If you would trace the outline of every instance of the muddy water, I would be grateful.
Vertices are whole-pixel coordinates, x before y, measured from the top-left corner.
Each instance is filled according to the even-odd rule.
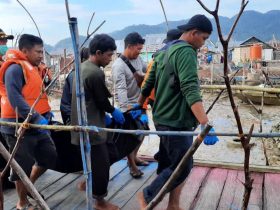
[[[219,137],[219,142],[212,146],[207,146],[202,144],[193,157],[198,160],[203,160],[238,163],[243,163],[244,157],[244,153],[240,144],[233,141],[234,137]],[[251,150],[250,164],[259,165],[266,165],[267,160],[266,160],[265,152],[270,165],[280,165],[280,148],[279,141],[274,139],[270,139],[252,138],[251,141],[254,145]],[[213,122],[216,132],[238,132],[235,120],[228,98],[224,94],[209,114],[209,119]],[[251,106],[243,103],[238,99],[236,99],[244,132],[247,132],[253,123],[255,126],[254,132],[259,132],[260,123],[258,114]],[[263,132],[271,132],[272,126],[280,122],[280,106],[264,106],[263,115]],[[146,137],[138,153],[142,155],[152,156],[158,151],[159,138],[155,135],[151,135]],[[203,93],[203,102],[206,109],[208,108],[216,96],[216,94]],[[59,110],[59,99],[52,98],[51,101],[52,110]],[[151,130],[155,130],[152,121],[151,111],[149,111],[150,125]],[[54,111],[57,120],[61,120],[60,112]]]

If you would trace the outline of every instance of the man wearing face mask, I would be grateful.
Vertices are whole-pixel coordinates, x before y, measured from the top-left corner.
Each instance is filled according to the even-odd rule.
[[[4,63],[4,57],[8,49],[7,44],[8,39],[12,40],[15,37],[12,35],[6,35],[2,29],[0,29],[0,66],[1,68],[3,61]],[[14,188],[14,184],[8,180],[8,178],[9,174],[7,172],[3,178],[3,189],[10,188]],[[5,162],[4,158],[0,157],[0,170],[4,169],[4,168],[6,164],[6,160]],[[1,142],[8,150],[8,148],[6,141],[3,139],[2,135],[0,135]],[[0,97],[1,99],[1,95]]]
[[[0,68],[3,62],[3,58],[6,53],[7,49],[8,51],[7,43],[8,39],[11,40],[15,39],[14,38],[14,36],[12,35],[6,35],[2,29],[0,29]]]

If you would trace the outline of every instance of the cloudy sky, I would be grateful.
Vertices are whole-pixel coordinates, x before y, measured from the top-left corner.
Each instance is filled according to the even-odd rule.
[[[69,0],[70,5],[71,15],[78,18],[79,33],[83,35],[86,34],[88,23],[91,16],[92,12],[96,12],[92,28],[106,19],[105,25],[97,32],[102,33],[108,33],[116,30],[120,30],[127,26],[135,24],[147,24],[151,25],[160,23],[164,21],[163,13],[162,13],[159,0]],[[63,38],[70,36],[66,15],[64,0],[20,0],[30,12],[38,24],[42,37],[46,43],[53,45]],[[7,33],[31,33],[37,35],[35,27],[31,20],[16,0],[0,0],[0,27]],[[208,15],[195,0],[162,0],[167,14],[168,20],[177,20],[186,19],[198,13]],[[255,10],[264,13],[271,10],[280,9],[280,0],[250,0],[246,10]],[[221,0],[220,15],[231,17],[236,14],[239,9],[241,0]],[[216,0],[201,0],[210,8],[214,8]]]

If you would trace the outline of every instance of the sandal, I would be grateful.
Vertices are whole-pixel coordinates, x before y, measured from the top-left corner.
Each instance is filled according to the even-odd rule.
[[[137,179],[141,177],[143,176],[141,175],[145,174],[140,170],[139,169],[136,171],[132,171],[130,168],[130,174],[133,178]]]
[[[18,210],[38,210],[40,209],[36,206],[34,206],[30,203],[29,203],[24,206],[20,208],[15,208]]]
[[[149,162],[147,161],[143,161],[145,160],[138,159],[138,161],[135,161],[136,165],[139,166],[148,166],[149,164]]]

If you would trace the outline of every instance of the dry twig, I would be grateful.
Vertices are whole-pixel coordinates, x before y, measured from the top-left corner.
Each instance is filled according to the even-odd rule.
[[[243,12],[249,1],[247,0],[242,0],[239,12],[236,18],[234,23],[231,28],[229,33],[226,39],[223,37],[219,19],[218,12],[219,8],[220,0],[217,0],[215,10],[212,11],[207,8],[201,1],[202,0],[197,0],[198,3],[209,13],[213,16],[216,22],[218,34],[221,43],[223,47],[224,53],[224,77],[231,105],[236,121],[240,137],[244,152],[245,152],[244,164],[245,180],[244,187],[245,185],[245,191],[243,197],[243,204],[242,209],[247,209],[248,204],[252,187],[253,179],[251,179],[249,169],[250,148],[249,144],[251,136],[252,135],[245,136],[243,130],[243,128],[241,122],[239,113],[234,100],[232,91],[228,75],[228,45],[229,41],[238,22]],[[252,124],[250,131],[251,134],[254,126]]]

